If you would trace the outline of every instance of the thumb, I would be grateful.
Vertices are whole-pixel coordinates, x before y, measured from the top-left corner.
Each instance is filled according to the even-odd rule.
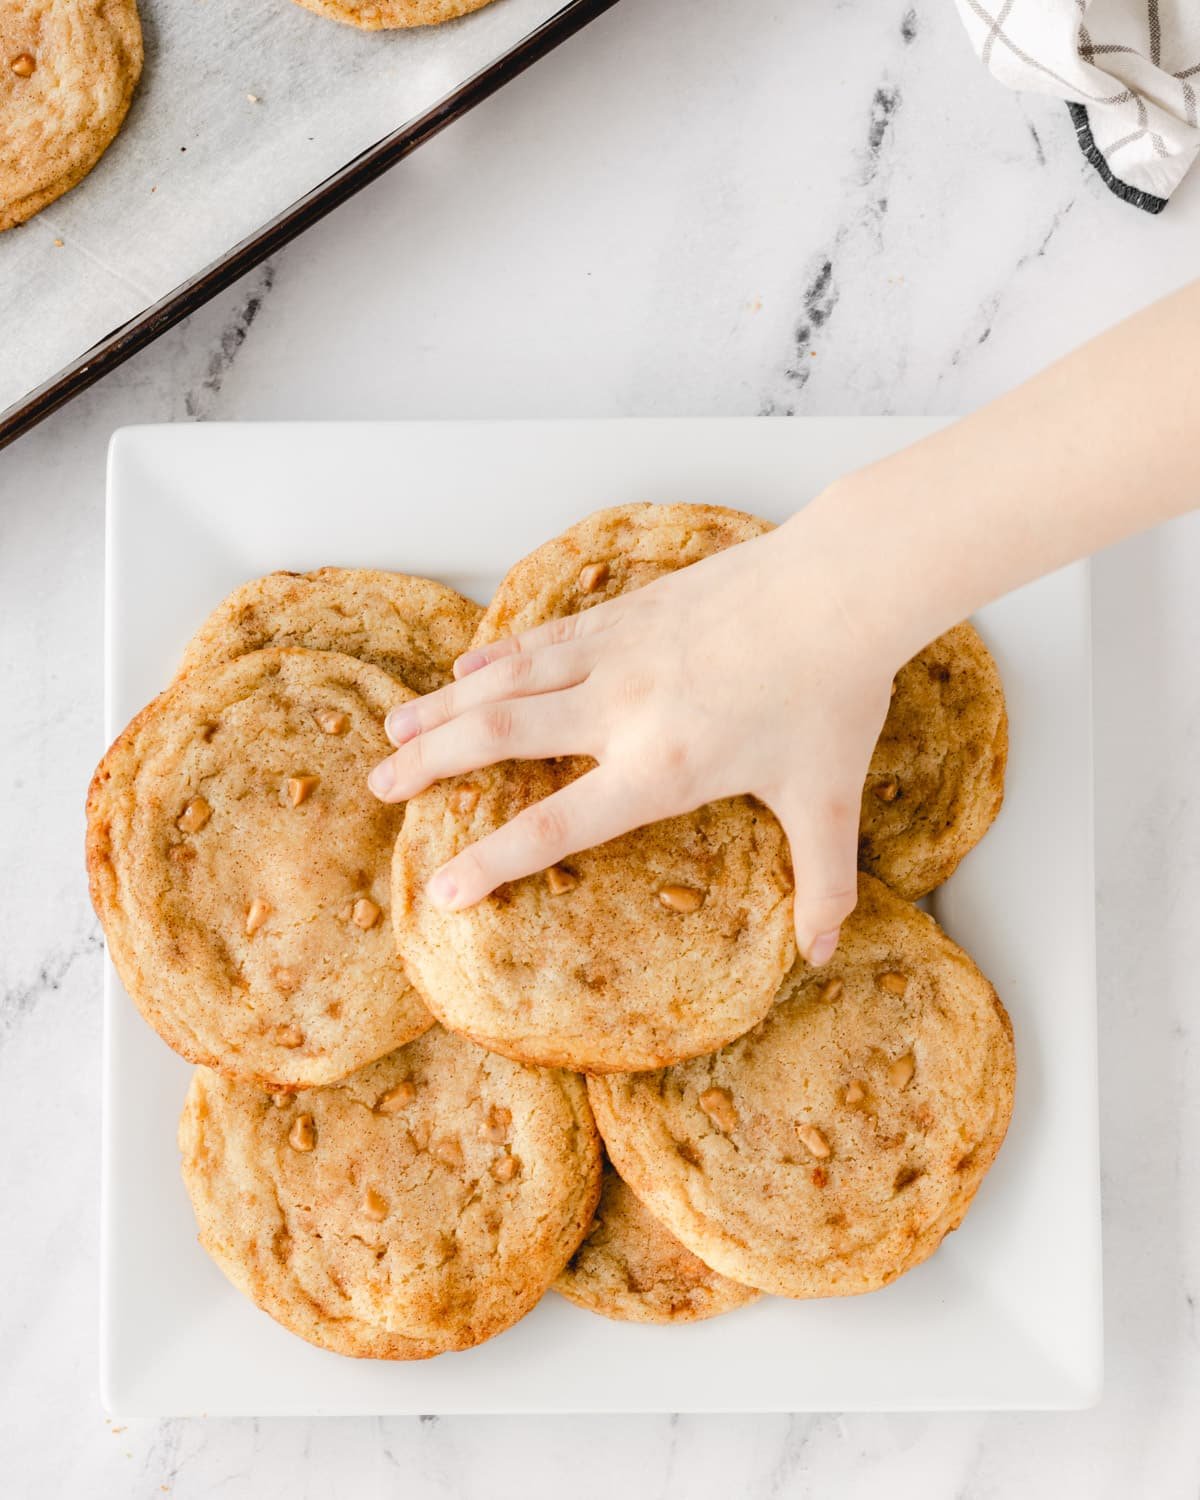
[[[828,962],[835,952],[842,923],[857,903],[857,839],[862,792],[856,790],[780,799],[779,805],[771,804],[784,829],[790,845],[794,875],[794,921],[798,949],[811,965],[818,967]]]

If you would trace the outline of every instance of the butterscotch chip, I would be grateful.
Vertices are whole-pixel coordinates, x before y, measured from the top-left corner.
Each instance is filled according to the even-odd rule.
[[[511,1111],[494,1106],[489,1110],[484,1122],[480,1127],[480,1137],[495,1144],[501,1144],[507,1140],[509,1127],[511,1123]]]
[[[180,816],[176,821],[176,826],[186,833],[194,833],[200,831],[208,822],[211,816],[211,808],[204,796],[194,796],[187,801]]]
[[[378,921],[382,911],[379,906],[368,898],[360,898],[354,904],[352,914],[352,920],[361,929],[365,931],[370,930]]]
[[[298,806],[307,801],[314,791],[319,783],[319,777],[306,775],[289,778],[287,782],[287,795],[292,806]]]
[[[250,937],[266,924],[271,912],[269,904],[257,896],[251,903],[246,914],[244,931]]]
[[[425,694],[450,681],[455,658],[466,650],[481,613],[480,607],[439,582],[409,575],[364,569],[325,568],[309,573],[277,572],[242,584],[219,605],[189,644],[180,669],[185,671],[275,645],[339,652],[377,665],[416,694]],[[329,709],[327,734],[344,735],[351,725],[345,714]]]
[[[383,888],[404,807],[380,803],[364,791],[367,773],[390,750],[381,719],[407,692],[377,666],[331,652],[272,649],[187,673],[133,721],[102,762],[89,792],[87,853],[92,896],[125,987],[159,1034],[181,1054],[275,1089],[333,1081],[433,1023],[403,974],[386,922],[376,920],[367,931],[336,916],[350,893]],[[198,784],[211,811],[200,858],[183,863],[169,856],[176,818]],[[280,793],[289,764],[318,779],[321,789],[298,814]],[[327,735],[317,721],[327,711],[355,720],[354,735]],[[275,1040],[276,1029],[295,1026],[305,1043],[289,1052]]]
[[[704,892],[694,888],[678,885],[668,885],[658,888],[658,899],[664,907],[677,912],[689,914],[698,911],[704,902]]]
[[[831,1003],[840,998],[844,991],[844,983],[840,978],[834,977],[823,984],[819,991],[819,999],[824,1003]]]
[[[25,221],[80,182],[96,164],[118,132],[130,105],[142,69],[143,45],[136,0],[6,0],[0,12],[0,54],[8,63],[0,72],[0,232]]]
[[[576,888],[579,882],[577,876],[564,867],[555,865],[546,870],[546,881],[547,887],[552,895],[560,895]]]
[[[819,1003],[821,973],[798,961],[765,1019],[749,1033],[715,1053],[654,1072],[588,1078],[589,1094],[613,1164],[656,1218],[691,1251],[723,1275],[780,1295],[802,1297],[851,1294],[879,1288],[931,1255],[947,1232],[958,1226],[1003,1140],[1012,1107],[1015,1061],[1009,1020],[988,981],[927,915],[863,874],[856,911],[843,923],[838,960],[845,995],[837,1005]],[[696,1101],[706,1090],[720,1088],[737,1101],[739,1124],[735,1136],[697,1126]],[[922,1062],[902,1089],[887,1082],[899,1036]],[[877,985],[876,976],[902,966],[909,982],[903,996]]]
[[[756,1023],[767,1009],[795,952],[790,857],[782,830],[767,809],[749,797],[726,799],[570,856],[570,871],[579,882],[567,898],[547,900],[547,875],[508,883],[479,905],[453,913],[436,908],[424,892],[429,877],[453,856],[588,771],[590,760],[570,758],[552,761],[506,762],[469,776],[481,795],[469,818],[454,811],[455,781],[437,783],[409,803],[393,867],[392,916],[398,950],[415,985],[442,1022],[498,1052],[534,1063],[596,1071],[652,1068],[712,1050]],[[502,581],[471,643],[475,648],[571,614],[602,596],[580,593],[579,574],[598,559],[607,559],[610,571],[604,597],[617,597],[771,528],[754,517],[716,507],[632,505],[596,513],[526,557]],[[703,904],[703,919],[689,920],[657,894],[667,887],[680,887],[685,911]]]
[[[718,1274],[693,1255],[644,1207],[611,1166],[606,1166],[598,1215],[579,1249],[554,1285],[554,1290],[581,1307],[617,1320],[652,1323],[680,1323],[706,1319],[754,1302],[761,1294]]]
[[[706,1090],[698,1096],[698,1105],[721,1130],[728,1132],[734,1129],[738,1123],[738,1114],[728,1090],[714,1087]]]
[[[305,1113],[297,1116],[288,1133],[289,1144],[297,1151],[304,1153],[312,1152],[316,1143],[316,1132],[312,1115]]]
[[[470,783],[456,785],[450,799],[451,810],[456,814],[470,814],[478,804],[480,796],[480,788]]]
[[[915,1071],[915,1060],[910,1052],[895,1059],[890,1065],[887,1073],[888,1081],[892,1087],[899,1089],[905,1089],[913,1078]]]
[[[201,1243],[235,1285],[292,1332],[341,1354],[408,1360],[470,1347],[509,1327],[534,1306],[574,1252],[595,1212],[600,1186],[600,1150],[582,1081],[574,1075],[529,1068],[486,1053],[437,1027],[420,1039],[332,1085],[302,1091],[297,1105],[307,1123],[297,1146],[291,1111],[275,1109],[262,1091],[199,1068],[193,1079],[179,1130],[184,1179],[196,1216]],[[507,1166],[477,1131],[492,1108],[510,1111],[513,1142]],[[461,1135],[461,1159],[453,1166],[432,1167],[426,1145],[450,1120]],[[414,1075],[422,1084],[405,1112],[395,1117],[374,1107]]]
[[[462,1166],[464,1159],[461,1143],[457,1138],[447,1137],[435,1143],[433,1150],[433,1156],[444,1166],[451,1169],[456,1169]]]
[[[316,716],[317,723],[324,734],[335,736],[341,736],[346,734],[350,726],[350,720],[347,714],[330,710],[322,710]]]
[[[375,1109],[385,1114],[393,1114],[408,1107],[417,1098],[417,1090],[411,1081],[403,1080],[383,1094],[376,1102]]]
[[[375,1222],[381,1222],[387,1217],[389,1210],[388,1200],[372,1187],[367,1190],[363,1200],[362,1209],[364,1216]]]
[[[579,586],[582,592],[591,593],[602,587],[607,582],[609,575],[609,566],[606,561],[589,563],[581,571],[579,575]]]
[[[1008,737],[1004,697],[996,665],[974,628],[963,623],[938,638],[901,669],[864,786],[860,814],[859,865],[913,901],[943,882],[990,827],[1002,804]]]
[[[827,1139],[819,1129],[811,1125],[802,1124],[797,1126],[797,1134],[809,1152],[815,1157],[822,1159],[829,1157],[830,1149]]]
[[[876,982],[880,988],[892,995],[901,997],[907,992],[908,980],[904,974],[894,971],[885,971],[877,976]]]

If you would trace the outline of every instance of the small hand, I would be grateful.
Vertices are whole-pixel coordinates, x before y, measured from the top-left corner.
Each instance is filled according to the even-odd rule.
[[[520,878],[644,824],[684,813],[710,801],[749,792],[773,810],[789,838],[795,874],[795,925],[799,948],[815,965],[828,961],[856,897],[857,834],[863,781],[888,705],[894,664],[860,638],[849,610],[806,540],[802,513],[781,528],[665,577],[633,593],[466,654],[455,665],[456,682],[391,712],[386,729],[397,750],[371,773],[370,788],[385,801],[409,800],[436,780],[506,760],[581,755],[595,759],[595,768],[456,856],[430,879],[430,898],[451,910],[473,905],[502,883]]]

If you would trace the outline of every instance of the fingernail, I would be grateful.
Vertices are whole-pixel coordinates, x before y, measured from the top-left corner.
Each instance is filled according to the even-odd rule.
[[[840,928],[835,929],[819,934],[812,942],[807,956],[809,964],[818,968],[828,962],[835,952],[839,938]]]
[[[429,898],[439,907],[446,908],[450,906],[457,893],[456,883],[451,875],[444,869],[434,874],[429,881],[426,888]]]
[[[410,706],[401,706],[390,710],[385,721],[385,732],[392,743],[398,746],[415,736],[419,728],[416,711]]]
[[[392,787],[394,778],[390,761],[384,761],[375,766],[369,774],[367,783],[370,791],[377,797],[384,799]]]
[[[487,664],[487,657],[485,651],[471,650],[458,657],[454,664],[454,676],[460,679]]]

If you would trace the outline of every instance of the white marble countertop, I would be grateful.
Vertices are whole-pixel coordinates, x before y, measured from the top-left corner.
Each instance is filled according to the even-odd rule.
[[[1193,748],[1200,737],[1200,523],[1194,518],[1115,550],[1096,565],[1097,840],[1108,1375],[1103,1404],[1081,1415],[146,1422],[111,1428],[97,1398],[97,1219],[101,943],[82,875],[82,796],[101,744],[104,451],[112,428],[130,422],[220,418],[950,412],[971,408],[1196,271],[1200,177],[1156,221],[1114,200],[1082,160],[1062,106],[1010,96],[982,75],[950,6],[839,0],[824,7],[625,0],[607,17],[94,391],[0,456],[0,863],[0,1129],[5,1233],[0,1237],[0,1490],[25,1497],[414,1496],[536,1500],[568,1493],[675,1498],[890,1495],[895,1500],[1194,1497],[1200,1485],[1195,1413],[1200,1394],[1200,1054],[1193,945],[1200,908],[1200,813]]]

